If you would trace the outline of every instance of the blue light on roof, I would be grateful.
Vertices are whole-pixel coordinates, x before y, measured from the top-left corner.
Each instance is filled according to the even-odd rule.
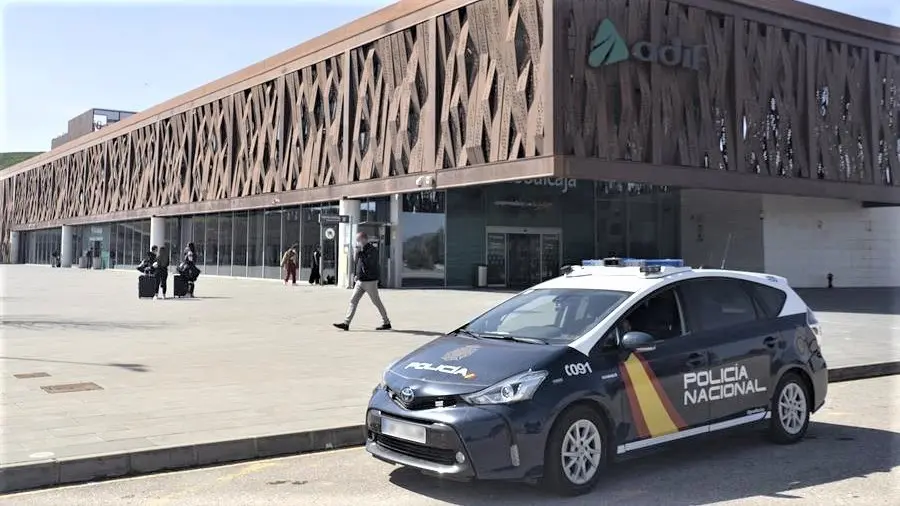
[[[605,259],[598,259],[582,260],[582,266],[610,266],[633,267],[646,267],[650,266],[669,267],[684,267],[684,259],[647,259],[625,258],[607,258]]]

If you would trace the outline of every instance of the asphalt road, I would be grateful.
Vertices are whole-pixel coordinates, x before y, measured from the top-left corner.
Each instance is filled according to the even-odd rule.
[[[806,441],[790,447],[771,445],[756,430],[729,434],[703,441],[687,443],[617,465],[593,495],[562,500],[528,485],[514,484],[444,482],[373,460],[361,449],[330,452],[24,493],[0,498],[0,505],[103,505],[190,506],[230,504],[246,506],[265,504],[343,506],[352,504],[401,506],[450,505],[652,505],[681,506],[705,504],[752,505],[896,505],[900,483],[900,376],[833,384],[826,407],[815,415]]]

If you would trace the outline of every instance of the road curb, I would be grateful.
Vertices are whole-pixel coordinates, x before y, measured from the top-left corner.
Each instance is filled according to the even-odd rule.
[[[262,436],[243,439],[150,449],[126,453],[98,455],[64,459],[49,459],[25,463],[0,466],[0,494],[114,478],[201,467],[205,466],[359,446],[365,444],[366,430],[364,424],[329,429]]]
[[[65,459],[52,459],[16,464],[0,467],[0,493],[6,493],[166,471],[170,471],[274,457],[361,446],[365,444],[366,430],[364,424],[330,429],[261,436],[243,439],[143,450],[129,453],[98,455]],[[900,374],[900,361],[829,369],[829,383],[835,383]]]
[[[835,368],[828,371],[828,375],[829,383],[835,383],[900,374],[900,361],[891,361],[879,363]]]

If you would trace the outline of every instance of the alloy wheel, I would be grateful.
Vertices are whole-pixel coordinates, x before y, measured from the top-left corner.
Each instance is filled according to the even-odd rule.
[[[568,480],[574,485],[583,485],[589,482],[597,472],[600,466],[602,457],[602,437],[599,430],[595,424],[589,420],[581,419],[571,425],[564,436],[561,452],[563,472]]]
[[[791,435],[795,435],[802,431],[808,415],[808,406],[806,396],[801,386],[796,383],[792,382],[786,385],[782,390],[778,400],[778,413],[779,419],[784,430]]]

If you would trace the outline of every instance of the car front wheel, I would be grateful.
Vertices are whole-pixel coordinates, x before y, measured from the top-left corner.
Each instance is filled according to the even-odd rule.
[[[563,495],[578,495],[586,493],[594,488],[602,475],[607,463],[607,444],[606,427],[601,417],[593,410],[584,406],[577,406],[563,413],[554,426],[548,439],[545,455],[543,485],[553,492]]]
[[[809,397],[810,393],[806,385],[797,373],[788,373],[783,376],[776,389],[772,400],[770,430],[770,438],[777,444],[791,444],[800,441],[804,436],[808,428],[810,420],[810,407]]]

